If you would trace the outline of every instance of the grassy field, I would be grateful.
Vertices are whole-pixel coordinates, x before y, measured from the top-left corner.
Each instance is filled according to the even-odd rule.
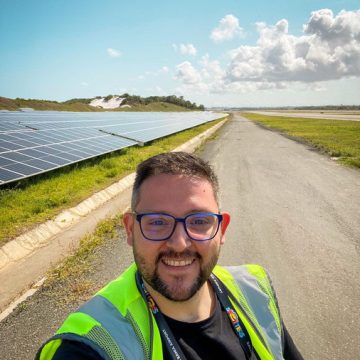
[[[219,122],[220,119],[199,126],[158,140],[154,141],[143,147],[131,147],[106,155],[32,178],[26,179],[18,184],[16,188],[7,188],[0,190],[0,246],[11,239],[38,224],[52,218],[66,208],[74,206],[94,193],[106,187],[130,173],[134,171],[138,163],[153,155],[173,149],[199,134]]]
[[[281,109],[277,109],[271,110],[267,109],[267,110],[270,114],[272,111],[286,113],[298,113],[319,114],[324,114],[345,115],[360,115],[360,110],[327,110],[319,109],[315,110],[299,109],[291,109],[287,110]]]
[[[15,111],[21,108],[31,108],[35,110],[40,110],[44,111],[48,110],[57,111],[77,111],[86,112],[101,111],[101,110],[91,106],[82,103],[66,104],[54,101],[41,100],[29,99],[28,100],[22,99],[12,99],[0,97],[0,110],[4,110]]]
[[[65,103],[45,100],[25,99],[11,99],[0,97],[0,110],[5,110],[14,111],[20,108],[30,108],[36,110],[40,110],[44,111],[48,110],[55,111],[64,111],[87,112],[94,112],[109,111],[109,109],[100,109],[80,102],[70,103]],[[132,105],[129,109],[128,107],[112,109],[110,111],[135,111],[139,112],[158,111],[160,112],[165,111],[177,112],[178,111],[191,111],[190,109],[170,103],[160,102],[154,102],[146,105],[140,104]]]
[[[272,129],[276,129],[300,141],[310,144],[323,153],[327,154],[332,157],[336,157],[341,163],[360,168],[360,121],[329,120],[297,118],[278,116],[270,116],[248,113],[242,113],[243,116],[267,127]]]

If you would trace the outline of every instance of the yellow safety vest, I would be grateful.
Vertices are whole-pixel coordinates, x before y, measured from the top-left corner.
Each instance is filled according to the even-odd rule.
[[[162,343],[159,331],[155,320],[137,287],[135,277],[137,269],[134,263],[118,278],[112,281],[79,309],[68,317],[53,337],[46,342],[37,353],[36,359],[45,360],[52,359],[62,340],[71,340],[86,344],[97,352],[103,359],[118,360],[126,359],[131,360],[159,360],[163,359]],[[243,265],[245,266],[222,267],[216,266],[213,272],[227,288],[231,295],[230,300],[248,332],[253,346],[260,359],[265,360],[283,359],[283,332],[280,314],[276,298],[266,271],[260,265]]]

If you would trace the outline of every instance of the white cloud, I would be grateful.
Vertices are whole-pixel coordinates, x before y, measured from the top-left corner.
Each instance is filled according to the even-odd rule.
[[[194,56],[197,54],[197,50],[193,44],[189,43],[190,44],[184,44],[182,43],[178,45],[176,44],[172,44],[172,46],[175,52],[179,52],[184,55],[190,55]]]
[[[257,29],[260,35],[256,46],[242,46],[229,52],[231,61],[227,70],[226,81],[231,82],[241,81],[268,82],[294,81],[309,82],[325,81],[352,76],[360,76],[360,10],[356,12],[341,11],[335,18],[331,10],[324,9],[312,12],[308,23],[304,25],[304,34],[298,37],[288,34],[288,22],[284,19],[280,20],[273,26],[269,26],[264,23],[257,23]]]
[[[86,87],[90,85],[86,82],[84,80],[82,83],[81,81],[81,86],[82,86]]]
[[[186,61],[176,66],[176,72],[175,79],[179,80],[185,84],[190,85],[192,85],[200,82],[201,80],[201,76],[199,72],[194,68],[190,62]]]
[[[221,79],[225,74],[224,70],[220,67],[220,62],[216,60],[210,60],[210,58],[208,54],[206,54],[206,55],[202,57],[199,63],[202,67],[201,73],[202,73],[204,79],[213,79],[211,80],[217,79]]]
[[[238,18],[237,18],[233,15],[229,14],[220,20],[219,25],[219,26],[214,29],[211,33],[210,38],[215,42],[221,42],[223,41],[232,39],[237,36],[244,36],[243,29],[240,27]]]
[[[160,72],[164,73],[168,73],[169,72],[169,68],[167,66],[163,66],[160,70]]]
[[[121,56],[123,54],[120,51],[112,48],[108,48],[107,51],[108,55],[111,57],[116,58]]]
[[[213,95],[222,96],[233,94],[241,94],[246,97],[250,94],[259,94],[266,90],[268,95],[275,94],[297,94],[310,92],[314,93],[334,91],[334,87],[329,90],[328,84],[344,79],[343,81],[359,81],[360,73],[360,11],[342,11],[336,14],[326,8],[312,12],[303,29],[303,34],[296,36],[289,33],[289,25],[287,19],[282,19],[273,25],[260,22],[256,24],[258,35],[257,45],[249,46],[241,46],[227,52],[226,57],[222,56],[222,61],[215,59],[210,59],[209,55],[205,55],[196,63],[191,63],[187,61],[177,65],[175,78],[179,83],[176,91],[187,96],[191,95],[196,97]],[[223,63],[227,57],[228,65]]]
[[[180,44],[179,49],[181,54],[187,55],[191,55],[195,56],[197,52],[196,47],[195,49],[194,45],[189,43],[190,44]]]

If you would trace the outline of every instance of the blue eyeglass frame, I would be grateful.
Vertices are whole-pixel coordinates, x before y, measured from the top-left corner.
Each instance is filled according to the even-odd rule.
[[[152,241],[164,241],[169,239],[173,234],[175,230],[178,223],[183,223],[184,229],[188,237],[192,240],[201,242],[206,241],[212,240],[217,234],[221,223],[223,219],[223,215],[209,212],[193,213],[181,218],[182,217],[175,217],[169,214],[165,213],[158,212],[142,213],[138,213],[134,212],[135,217],[139,224],[141,232],[145,239]],[[141,221],[142,217],[147,215],[163,215],[171,217],[175,220],[173,228],[169,236],[165,238],[159,239],[152,239],[147,237],[144,233],[142,228]],[[195,239],[188,233],[186,225],[186,219],[195,215],[203,215],[208,216],[206,215],[216,216],[218,220],[217,228],[213,236],[205,239]]]

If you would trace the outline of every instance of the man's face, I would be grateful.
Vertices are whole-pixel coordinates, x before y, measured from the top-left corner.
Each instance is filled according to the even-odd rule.
[[[201,242],[192,240],[188,237],[182,223],[177,223],[174,233],[168,240],[160,241],[153,241],[145,239],[141,233],[140,226],[133,214],[127,213],[124,217],[124,223],[128,237],[128,242],[133,248],[135,261],[145,282],[162,295],[173,301],[185,301],[192,297],[206,281],[217,262],[221,245],[225,242],[224,234],[230,219],[228,213],[223,213],[223,221],[217,234],[213,239]],[[218,213],[219,209],[214,195],[212,186],[206,179],[195,179],[187,176],[162,174],[147,178],[140,187],[139,201],[136,207],[136,213],[142,213],[157,212],[170,214],[176,217],[183,217],[192,213],[205,212]]]

